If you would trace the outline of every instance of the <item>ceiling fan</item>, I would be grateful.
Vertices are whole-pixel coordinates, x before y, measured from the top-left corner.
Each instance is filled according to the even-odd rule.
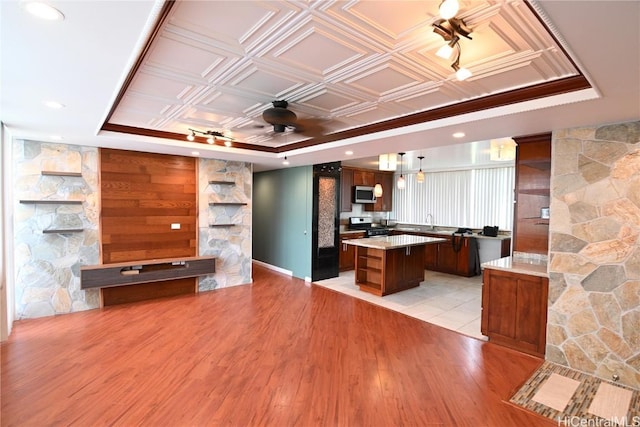
[[[325,134],[325,129],[320,119],[301,119],[292,111],[288,109],[288,102],[284,100],[271,101],[273,106],[264,111],[262,115],[264,121],[272,125],[274,133],[282,133],[288,128],[292,128],[294,132],[302,134],[306,136],[313,137],[319,136]]]

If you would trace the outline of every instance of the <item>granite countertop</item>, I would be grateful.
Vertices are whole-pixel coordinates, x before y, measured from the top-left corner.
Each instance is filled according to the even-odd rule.
[[[429,237],[409,235],[404,234],[402,235],[373,237],[362,239],[345,240],[343,243],[351,245],[384,250],[428,244],[447,241],[445,239]]]
[[[352,230],[346,229],[342,230],[342,228],[339,232],[339,234],[350,234],[365,233],[365,231],[363,230]]]
[[[438,228],[432,230],[427,227],[417,227],[397,226],[395,230],[403,232],[416,232],[432,234],[447,236],[451,236],[456,229],[455,228],[445,229],[436,229]],[[482,234],[473,233],[471,234],[465,234],[464,237],[471,237],[483,239],[505,240],[511,238],[511,234],[500,234],[496,237],[480,235]]]
[[[491,269],[500,270],[517,273],[548,278],[547,266],[547,262],[544,260],[534,258],[514,256],[505,257],[480,264],[482,269]]]

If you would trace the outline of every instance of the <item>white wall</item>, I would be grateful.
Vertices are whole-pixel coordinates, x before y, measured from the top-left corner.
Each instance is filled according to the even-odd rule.
[[[0,163],[1,167],[0,178],[0,265],[0,340],[3,341],[7,339],[11,331],[15,314],[13,303],[8,303],[9,301],[13,302],[14,289],[13,272],[13,255],[12,246],[9,242],[13,242],[12,221],[12,209],[6,208],[11,206],[12,194],[12,187],[7,184],[11,182],[12,169],[11,154],[12,141],[9,133],[5,128],[4,124],[0,123]]]

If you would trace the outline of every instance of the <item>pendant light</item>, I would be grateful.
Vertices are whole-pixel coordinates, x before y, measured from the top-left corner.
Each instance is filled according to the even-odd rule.
[[[376,183],[374,187],[374,195],[376,198],[381,197],[382,197],[383,193],[383,188],[381,184],[380,183]]]
[[[424,156],[418,156],[418,158],[420,161],[420,168],[416,176],[416,181],[419,183],[423,183],[425,180],[425,175],[423,171],[422,170],[422,161],[424,158]]]
[[[398,153],[400,157],[400,175],[397,180],[397,187],[400,191],[401,190],[405,189],[406,185],[405,179],[402,172],[403,170],[402,164],[403,160],[403,156],[406,154],[403,152],[399,152],[401,153]]]

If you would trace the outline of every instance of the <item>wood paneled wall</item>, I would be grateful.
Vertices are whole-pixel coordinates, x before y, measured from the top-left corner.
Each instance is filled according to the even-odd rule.
[[[194,158],[108,149],[100,149],[100,162],[102,264],[142,260],[197,256],[197,166]],[[190,278],[137,286],[127,286],[105,289],[101,291],[101,305],[108,305],[164,296],[196,292],[198,279]],[[170,229],[173,223],[180,223],[180,230]]]
[[[108,263],[153,259],[192,256],[197,255],[197,178],[196,163],[194,158],[108,149],[100,149],[100,178],[102,211],[101,216],[102,244],[102,263]],[[179,223],[181,228],[177,230],[171,230],[171,223]]]

